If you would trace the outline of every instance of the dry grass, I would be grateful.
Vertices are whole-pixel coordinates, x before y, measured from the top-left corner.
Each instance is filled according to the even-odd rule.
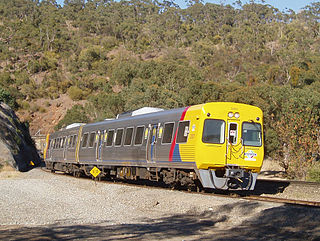
[[[20,172],[18,171],[10,165],[6,163],[6,162],[2,160],[4,159],[0,159],[0,179],[3,179],[12,178],[16,177],[20,175]]]

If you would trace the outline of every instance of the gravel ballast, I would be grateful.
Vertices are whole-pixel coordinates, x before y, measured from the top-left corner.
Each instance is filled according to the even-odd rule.
[[[305,238],[312,240],[320,236],[320,208],[307,208],[262,202],[250,201],[154,188],[150,188],[101,182],[95,182],[89,179],[77,178],[45,172],[40,169],[34,169],[28,172],[15,175],[0,174],[0,208],[0,240],[29,239],[77,239],[110,240],[124,239],[141,240],[192,240],[201,238],[214,240],[272,239],[276,240],[287,238],[294,240]]]

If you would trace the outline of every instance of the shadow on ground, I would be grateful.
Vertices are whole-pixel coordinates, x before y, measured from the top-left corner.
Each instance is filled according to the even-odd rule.
[[[258,179],[256,183],[255,190],[253,191],[251,191],[251,193],[256,195],[267,194],[272,194],[283,193],[286,188],[290,185],[290,182],[286,181],[273,181],[260,179],[260,180]]]
[[[200,214],[192,213],[180,215],[175,215],[164,218],[142,220],[132,224],[118,224],[112,225],[107,221],[99,223],[83,225],[54,225],[30,227],[4,226],[0,227],[0,240],[106,240],[203,240],[317,240],[320,235],[320,209],[316,208],[306,208],[287,205],[267,209],[249,219],[244,219],[262,205],[257,202],[251,202],[241,201],[235,204],[221,205],[218,211],[210,211]]]

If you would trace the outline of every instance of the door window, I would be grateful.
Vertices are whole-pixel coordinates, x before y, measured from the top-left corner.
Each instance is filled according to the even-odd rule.
[[[238,124],[236,123],[229,123],[229,134],[228,139],[230,144],[234,144],[233,145],[237,143]]]

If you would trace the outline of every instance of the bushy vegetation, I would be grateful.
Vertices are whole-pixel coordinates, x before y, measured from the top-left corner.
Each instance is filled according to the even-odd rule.
[[[235,101],[259,106],[265,113],[265,134],[266,154],[280,161],[290,177],[304,179],[308,176],[308,172],[318,163],[319,155],[320,60],[319,23],[320,3],[315,2],[307,6],[299,13],[289,10],[284,13],[269,5],[265,5],[260,1],[251,1],[248,5],[235,0],[236,6],[209,3],[203,4],[198,1],[190,1],[189,8],[181,9],[171,1],[152,1],[146,0],[118,1],[88,0],[90,1],[66,0],[62,8],[54,1],[14,0],[10,1],[0,0],[0,69],[0,87],[20,104],[20,108],[32,111],[44,111],[26,103],[35,99],[48,96],[52,99],[58,98],[62,94],[68,94],[73,101],[86,100],[85,106],[74,106],[56,128],[64,126],[72,122],[94,121],[112,117],[121,112],[135,109],[144,106],[172,108],[213,101]],[[36,81],[38,75],[45,76],[40,81]]]
[[[17,108],[17,104],[15,98],[11,96],[11,94],[7,91],[4,89],[0,87],[0,102],[3,102],[7,104],[12,108],[14,109]]]

